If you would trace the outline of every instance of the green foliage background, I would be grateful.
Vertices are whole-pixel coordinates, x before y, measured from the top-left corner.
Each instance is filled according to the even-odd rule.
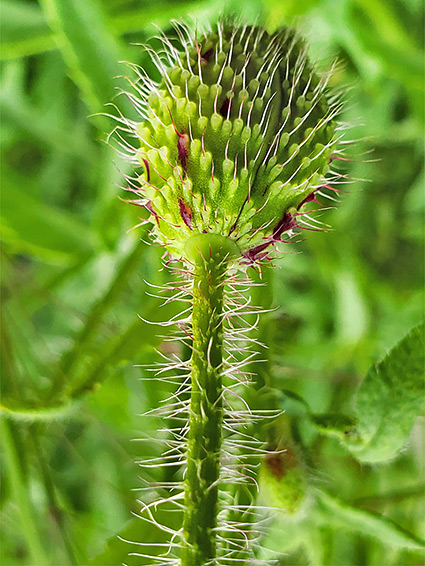
[[[135,491],[149,477],[134,462],[156,452],[155,444],[132,442],[132,438],[155,437],[160,423],[137,416],[158,405],[164,393],[154,381],[138,381],[150,373],[134,364],[153,364],[170,345],[161,343],[160,330],[139,319],[168,320],[179,305],[162,306],[145,281],[158,286],[168,280],[161,266],[161,250],[145,243],[146,229],[129,230],[138,223],[137,210],[120,202],[123,162],[104,141],[113,125],[104,117],[91,115],[103,111],[126,81],[115,77],[131,73],[120,61],[136,62],[152,70],[140,44],[155,33],[154,23],[166,31],[172,18],[190,17],[200,22],[216,19],[222,6],[219,2],[174,0],[3,0],[1,6],[1,78],[2,356],[3,458],[1,501],[2,536],[0,554],[3,565],[84,564],[121,564],[128,549],[124,543],[113,542],[105,553],[105,541],[121,531],[138,508]],[[334,228],[330,233],[305,232],[278,262],[275,279],[274,386],[302,395],[315,413],[350,411],[351,393],[370,367],[422,318],[423,305],[423,31],[423,3],[419,0],[228,0],[226,8],[250,21],[259,16],[272,29],[281,24],[297,25],[311,42],[311,54],[326,68],[336,56],[342,63],[332,79],[336,86],[350,85],[344,120],[353,124],[351,138],[360,138],[349,173],[354,179],[337,210],[328,210],[320,218]],[[422,565],[424,555],[415,550],[414,536],[420,537],[424,526],[424,473],[423,421],[418,420],[403,453],[379,468],[357,463],[333,436],[323,437],[307,422],[296,429],[309,456],[313,486],[341,499],[317,498],[316,520],[288,521],[280,513],[263,545],[281,556],[280,564],[353,565]],[[134,539],[150,541],[150,526],[141,521],[129,525]],[[376,513],[398,524],[398,531],[377,521]],[[411,544],[396,543],[406,530]],[[153,470],[152,479],[161,478],[162,470]],[[123,96],[115,103],[125,109]]]

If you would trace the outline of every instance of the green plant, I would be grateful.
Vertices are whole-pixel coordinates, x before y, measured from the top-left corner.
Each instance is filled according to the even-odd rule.
[[[248,564],[254,554],[251,542],[261,522],[256,502],[257,468],[263,459],[261,482],[277,495],[278,505],[294,514],[305,498],[306,484],[301,455],[296,456],[289,446],[290,434],[279,421],[279,396],[263,382],[249,379],[243,369],[253,355],[247,350],[234,357],[231,347],[242,343],[247,324],[239,309],[248,310],[247,289],[232,300],[231,289],[240,282],[240,272],[271,260],[272,247],[299,226],[313,228],[304,206],[335,190],[326,178],[331,161],[343,158],[337,146],[344,134],[337,134],[336,116],[340,108],[338,98],[327,93],[327,77],[320,79],[307,60],[304,43],[287,28],[270,35],[263,28],[220,21],[215,29],[199,35],[181,24],[175,26],[177,38],[161,37],[163,56],[148,48],[161,77],[156,83],[137,68],[136,94],[127,94],[142,116],[142,124],[119,119],[124,126],[117,129],[141,142],[134,149],[119,135],[133,162],[143,170],[131,179],[128,190],[138,197],[128,202],[147,209],[157,241],[175,258],[183,262],[184,286],[180,293],[189,304],[178,324],[191,351],[190,359],[180,365],[189,374],[172,397],[168,418],[179,416],[186,423],[175,430],[167,455],[168,463],[175,466],[184,459],[184,477],[180,493],[174,481],[168,487],[177,492],[144,506],[155,524],[151,509],[174,503],[182,514],[182,527],[175,530],[165,553],[151,559],[158,561],[179,559],[182,566],[204,566],[217,563]],[[368,441],[366,431],[352,417],[315,415],[310,417],[319,430],[342,430],[353,447]],[[245,403],[253,397],[240,386],[256,389],[255,406],[238,407],[231,399],[235,385],[238,399]],[[389,434],[385,454],[398,450]],[[413,371],[412,386],[417,389],[420,362]],[[239,446],[237,453],[226,445],[225,431],[230,429],[230,447]],[[235,341],[235,316],[242,327]],[[245,432],[232,425],[232,421],[242,421]],[[332,184],[338,183],[338,174],[332,169]],[[362,406],[377,397],[366,394]],[[228,470],[231,488],[224,486]],[[417,414],[417,402],[408,415]],[[401,388],[406,394],[410,385]]]
[[[327,185],[325,177],[332,154],[336,158],[335,116],[339,107],[337,101],[330,105],[325,94],[327,81],[313,71],[307,59],[303,42],[290,30],[283,29],[270,36],[262,27],[234,25],[230,22],[219,22],[217,28],[199,37],[183,25],[176,25],[178,43],[162,35],[165,58],[149,50],[162,78],[158,84],[138,70],[137,98],[128,95],[143,116],[141,126],[121,119],[126,127],[120,129],[140,141],[140,148],[130,149],[132,160],[143,165],[143,173],[131,182],[129,190],[141,198],[129,202],[146,208],[150,213],[157,239],[176,258],[183,261],[190,284],[187,332],[192,353],[188,366],[190,377],[190,404],[183,400],[181,409],[188,420],[177,457],[185,451],[183,528],[175,533],[181,540],[181,566],[203,566],[223,559],[243,564],[250,558],[244,538],[248,541],[256,497],[252,490],[242,503],[237,503],[240,494],[234,492],[228,505],[219,502],[219,492],[223,482],[223,430],[231,425],[231,418],[223,419],[223,405],[227,404],[233,418],[238,414],[248,428],[262,413],[247,415],[230,404],[232,388],[243,381],[238,375],[247,361],[242,359],[228,365],[232,354],[224,346],[236,331],[231,321],[235,316],[242,320],[237,302],[229,300],[228,287],[239,282],[235,270],[269,257],[269,247],[282,240],[282,236],[303,222],[302,206],[316,199],[316,194]],[[239,463],[238,473],[255,486],[255,455],[250,467]],[[226,508],[231,520],[220,524],[218,517]],[[247,435],[248,443],[258,441],[261,454],[261,436]],[[244,459],[242,443],[239,458]],[[174,414],[174,402],[169,409]]]
[[[172,17],[214,22],[223,4],[185,0],[42,0],[3,0],[1,10],[1,239],[1,434],[2,467],[0,498],[0,563],[18,566],[41,563],[110,566],[139,566],[177,560],[164,553],[182,523],[182,500],[169,501],[180,490],[185,457],[171,458],[187,419],[183,412],[159,422],[158,417],[142,419],[138,414],[178,401],[174,394],[187,377],[190,338],[182,331],[175,343],[146,321],[176,321],[181,302],[153,297],[164,284],[175,299],[191,284],[180,271],[172,284],[169,269],[160,269],[162,248],[145,245],[145,229],[127,232],[141,208],[122,206],[117,197],[123,163],[102,140],[109,125],[98,115],[124,81],[115,76],[129,73],[119,61],[134,61],[157,81],[158,72],[138,44],[149,40],[155,23],[170,38],[177,37],[169,22]],[[244,341],[231,347],[241,362],[257,351],[245,369],[252,383],[236,392],[261,417],[250,423],[241,400],[233,399],[246,442],[225,429],[225,464],[234,463],[220,491],[220,506],[239,504],[219,516],[232,526],[221,554],[240,546],[238,557],[290,565],[375,566],[419,566],[424,562],[419,537],[423,526],[423,421],[414,417],[420,413],[420,330],[408,333],[421,320],[423,309],[423,79],[422,4],[416,0],[287,0],[229,0],[228,6],[252,23],[259,16],[271,33],[279,26],[296,26],[308,39],[310,56],[327,67],[335,57],[341,62],[331,75],[331,86],[354,85],[339,119],[353,125],[348,136],[359,140],[347,154],[354,162],[332,162],[357,181],[344,188],[343,206],[320,210],[315,218],[333,227],[327,232],[303,231],[293,244],[276,245],[285,255],[272,266],[262,261],[261,274],[245,265],[250,281],[226,287],[228,300],[248,299],[266,314],[240,306],[240,329],[255,326]],[[175,368],[154,377],[147,371],[172,354]],[[140,118],[117,99],[124,116],[140,123]],[[369,372],[367,367],[390,351],[387,361]],[[182,402],[188,396],[187,383],[181,385]],[[160,55],[163,47],[154,41],[150,45]],[[238,480],[254,476],[258,485]],[[158,496],[164,503],[146,508]],[[140,489],[140,506],[131,490]],[[134,461],[142,462],[138,480]],[[357,398],[355,394],[366,374],[367,378]]]

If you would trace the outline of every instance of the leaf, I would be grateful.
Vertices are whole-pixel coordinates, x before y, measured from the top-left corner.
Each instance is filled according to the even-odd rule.
[[[332,525],[336,527],[340,527],[360,533],[366,536],[375,538],[387,546],[401,549],[418,550],[425,549],[425,542],[384,517],[375,514],[369,511],[351,506],[323,491],[317,491],[317,505],[319,520],[321,514],[321,519],[325,525]]]
[[[344,441],[351,437],[358,437],[357,422],[355,418],[348,415],[333,413],[326,414],[319,414],[311,415],[311,421],[317,430],[324,435],[337,438]]]
[[[117,33],[124,34],[145,30],[150,34],[153,30],[155,25],[162,27],[168,25],[174,18],[190,15],[194,20],[197,15],[198,18],[205,17],[205,10],[212,14],[212,18],[217,17],[221,10],[221,6],[214,7],[209,0],[203,0],[195,2],[194,0],[179,0],[179,2],[157,1],[153,3],[144,3],[139,7],[136,3],[135,7],[121,13],[117,14],[110,18],[111,25]]]
[[[94,112],[102,111],[105,104],[113,99],[117,82],[113,79],[124,72],[124,67],[118,62],[125,58],[124,49],[108,28],[106,17],[102,10],[102,5],[95,0],[43,0],[41,4],[52,29],[56,32],[58,39],[58,45],[68,66],[74,82],[78,85],[89,108]]]
[[[13,425],[1,418],[0,423],[0,429],[2,441],[4,459],[9,473],[8,475],[10,483],[12,495],[20,515],[20,520],[19,524],[27,546],[32,563],[41,566],[47,566],[49,562],[43,541],[41,525],[37,521],[37,516],[34,505],[29,495],[29,489],[21,463],[18,445],[15,440]],[[25,546],[23,551],[26,553]]]
[[[72,103],[72,93],[65,92],[64,84],[66,77],[60,66],[64,67],[63,62],[54,57],[49,59],[46,57],[40,65],[41,72],[48,67],[50,84],[55,84],[55,90],[53,94],[49,85],[43,89],[43,96],[46,91],[50,91],[50,105],[46,100],[40,105],[37,95],[35,99],[27,93],[25,63],[21,61],[13,61],[3,65],[3,71],[1,75],[0,110],[2,117],[2,126],[9,126],[15,137],[24,134],[25,139],[29,138],[38,142],[41,151],[45,146],[54,149],[53,160],[57,153],[69,155],[87,165],[91,156],[92,145],[82,133],[87,121],[86,112],[77,117],[77,112],[72,113],[72,122],[68,115],[69,108]],[[40,80],[36,84],[40,91],[43,86]],[[58,69],[57,61],[60,65]]]
[[[358,442],[349,442],[348,446],[358,460],[371,463],[385,461],[394,457],[404,445],[416,420],[422,409],[424,400],[424,323],[413,329],[381,362],[372,367],[358,390],[356,402],[356,410],[358,422],[357,432],[362,441]]]
[[[41,11],[37,5],[28,3],[21,0],[3,0],[1,8],[1,18],[0,22],[1,28],[1,35],[2,49],[5,44],[13,41],[22,40],[29,41],[39,36],[45,35],[49,30],[46,22]]]
[[[260,551],[261,553],[261,558],[265,558],[276,559],[276,553],[280,555],[294,552],[303,545],[304,541],[310,536],[312,530],[312,526],[308,520],[296,520],[291,516],[280,513],[275,513],[274,521],[264,534]]]
[[[301,396],[294,392],[286,389],[282,389],[280,397],[280,406],[282,410],[288,415],[295,416],[301,416],[310,415],[311,410],[308,404]]]
[[[82,375],[77,374],[72,376],[68,383],[65,391],[65,395],[76,399],[96,389],[106,376],[106,369],[116,363],[134,359],[135,352],[138,352],[141,347],[148,348],[158,344],[161,340],[157,333],[153,331],[151,325],[141,320],[138,320],[130,325],[123,334],[111,340],[105,345],[105,349],[102,357],[94,362],[91,368]],[[153,318],[154,313],[147,311],[151,318]]]
[[[50,50],[56,50],[59,39],[49,28],[39,8],[21,0],[2,0],[2,17],[0,21],[2,34],[1,41],[0,60],[15,59],[31,55],[35,55]],[[208,0],[196,3],[192,0],[180,1],[171,4],[167,1],[156,2],[134,7],[130,4],[128,9],[117,13],[107,19],[116,35],[122,35],[146,30],[150,35],[154,30],[153,24],[166,27],[172,19],[192,15],[204,16],[206,9],[213,17],[217,17],[221,8],[219,4],[214,8]]]
[[[388,69],[388,73],[395,74],[400,81],[405,82],[407,88],[423,89],[423,55],[419,46],[415,41],[414,36],[392,10],[386,9],[384,0],[355,0],[352,5],[350,13],[357,30],[357,36],[367,49],[380,59],[384,68]]]
[[[76,408],[76,404],[70,400],[60,404],[45,405],[33,403],[17,401],[11,398],[7,398],[3,396],[0,405],[0,414],[11,419],[16,421],[37,422],[44,422],[61,419],[69,416],[72,411]]]
[[[421,412],[424,401],[424,324],[415,328],[397,345],[393,348],[384,360],[372,367],[358,390],[355,403],[355,416],[335,413],[321,414],[310,414],[310,421],[321,434],[339,439],[358,461],[369,463],[384,462],[396,456],[403,447],[418,416]]]
[[[40,202],[26,192],[29,182],[25,179],[25,190],[20,177],[4,171],[2,182],[1,200],[2,238],[15,252],[32,254],[47,262],[59,263],[75,261],[79,257],[87,257],[94,251],[94,239],[89,227],[85,226],[69,214]]]

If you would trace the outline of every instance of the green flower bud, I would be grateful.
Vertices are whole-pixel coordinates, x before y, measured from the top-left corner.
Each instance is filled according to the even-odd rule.
[[[307,498],[307,482],[304,468],[292,450],[288,448],[284,451],[275,452],[271,452],[264,457],[259,476],[261,495],[268,503],[291,515],[298,513],[305,505]]]
[[[326,81],[319,78],[307,60],[305,44],[291,30],[281,29],[272,34],[257,26],[237,27],[220,21],[216,29],[198,38],[183,27],[178,27],[179,45],[167,38],[163,38],[166,62],[151,53],[162,76],[160,84],[142,76],[141,99],[132,98],[146,118],[134,129],[140,144],[135,156],[144,169],[138,178],[139,187],[135,190],[151,213],[158,239],[177,256],[190,260],[191,238],[207,248],[210,234],[232,239],[241,255],[251,262],[262,257],[266,249],[298,224],[297,216],[302,205],[314,199],[316,190],[323,186],[331,155],[335,147],[335,109],[325,97]]]

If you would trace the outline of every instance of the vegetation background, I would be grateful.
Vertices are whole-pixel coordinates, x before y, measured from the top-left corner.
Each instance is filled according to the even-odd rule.
[[[161,331],[139,319],[166,320],[177,311],[173,302],[163,308],[146,282],[160,286],[169,276],[161,267],[161,250],[146,243],[146,229],[129,230],[138,223],[138,210],[120,202],[123,162],[104,141],[113,124],[99,115],[124,83],[115,76],[132,74],[120,61],[131,61],[152,69],[140,44],[156,33],[154,25],[169,31],[169,20],[190,17],[201,23],[215,20],[224,4],[207,0],[1,0],[1,106],[2,328],[3,398],[2,440],[4,461],[0,506],[2,529],[0,556],[2,565],[134,564],[126,560],[127,546],[114,536],[126,528],[140,541],[150,541],[151,527],[141,520],[131,522],[131,513],[139,510],[136,491],[149,477],[134,464],[156,450],[155,445],[131,440],[157,435],[158,421],[143,419],[138,415],[158,405],[163,394],[154,381],[139,381],[151,375],[140,364],[153,365],[170,345],[161,342]],[[316,412],[341,410],[370,365],[382,357],[422,317],[423,305],[423,26],[424,5],[420,0],[228,0],[225,7],[249,21],[257,17],[273,29],[282,24],[297,25],[311,42],[311,55],[326,68],[336,56],[342,63],[332,79],[336,86],[350,85],[344,120],[353,124],[352,138],[361,138],[349,173],[357,180],[342,197],[342,204],[321,217],[334,228],[326,233],[304,232],[298,244],[288,246],[275,271],[276,330],[273,343],[275,385],[302,395]],[[281,556],[280,564],[353,565],[422,565],[423,554],[399,548],[353,514],[351,506],[381,514],[418,537],[424,528],[424,473],[423,420],[418,420],[404,453],[384,467],[361,466],[333,439],[325,439],[309,428],[303,431],[304,442],[319,474],[312,480],[345,501],[347,512],[325,517],[321,525],[292,522],[279,514],[263,545]],[[123,109],[125,102],[120,96],[114,101]],[[152,470],[154,480],[164,471]]]

